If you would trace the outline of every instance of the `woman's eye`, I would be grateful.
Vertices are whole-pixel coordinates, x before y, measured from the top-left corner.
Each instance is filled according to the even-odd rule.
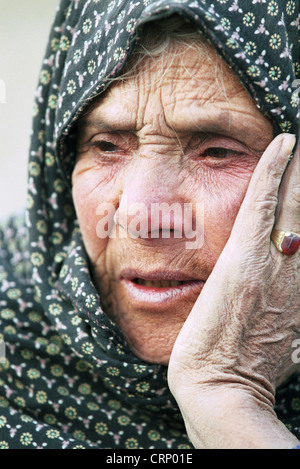
[[[112,153],[117,152],[119,149],[119,147],[111,142],[107,141],[98,141],[100,142],[95,142],[95,146],[101,151],[105,153],[105,152]]]
[[[213,147],[206,149],[204,152],[204,156],[206,156],[217,159],[224,159],[237,154],[238,153],[234,151],[226,148],[218,147]]]

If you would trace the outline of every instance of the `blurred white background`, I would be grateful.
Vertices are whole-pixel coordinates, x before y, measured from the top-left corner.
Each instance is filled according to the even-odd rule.
[[[0,220],[25,206],[27,177],[27,166],[29,150],[33,101],[34,95],[51,27],[59,0],[0,0]],[[5,99],[3,99],[3,82],[5,86]]]

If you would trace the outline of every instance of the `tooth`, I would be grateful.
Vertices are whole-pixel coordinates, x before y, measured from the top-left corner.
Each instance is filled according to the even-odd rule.
[[[160,285],[159,286],[159,281],[144,280],[143,283],[143,285],[150,287],[159,287]]]
[[[170,281],[166,280],[163,280],[159,283],[161,283],[161,287],[165,287],[166,288],[170,286]]]
[[[170,282],[171,286],[172,287],[176,287],[180,285],[182,283],[179,281],[172,281]]]

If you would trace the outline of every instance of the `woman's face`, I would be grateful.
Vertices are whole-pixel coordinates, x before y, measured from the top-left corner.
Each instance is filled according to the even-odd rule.
[[[273,131],[270,122],[261,114],[248,94],[230,69],[210,50],[205,60],[201,60],[194,50],[185,50],[180,46],[176,56],[166,58],[167,66],[162,74],[160,60],[144,59],[137,76],[113,84],[90,113],[81,120],[79,125],[78,158],[73,174],[73,197],[86,249],[91,263],[93,278],[100,295],[102,306],[109,317],[120,326],[133,352],[146,361],[167,364],[176,338],[214,266],[228,238],[251,177],[260,156],[272,139]]]

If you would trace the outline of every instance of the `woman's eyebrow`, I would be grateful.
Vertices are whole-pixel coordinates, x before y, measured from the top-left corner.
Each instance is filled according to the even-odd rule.
[[[130,123],[119,123],[111,124],[101,121],[87,120],[82,123],[81,131],[96,131],[100,133],[128,133],[139,132],[135,125],[130,125]],[[174,132],[179,132],[188,133],[186,132],[195,133],[216,134],[229,137],[236,138],[238,137],[238,130],[229,129],[227,125],[218,125],[218,123],[213,123],[205,125],[198,125],[195,121],[194,125],[187,127],[186,126],[182,129],[173,127]]]
[[[221,119],[216,122],[205,123],[198,121],[195,119],[193,123],[175,126],[173,124],[172,129],[175,131],[185,131],[204,133],[220,133],[225,134],[230,133],[231,130],[225,120],[226,119]],[[83,129],[88,128],[92,128],[100,132],[137,132],[141,129],[136,128],[136,125],[132,123],[119,121],[114,123],[113,122],[109,123],[104,121],[94,120],[91,119],[82,121],[81,126]]]
[[[136,129],[135,125],[132,125],[128,123],[123,123],[123,124],[119,122],[114,124],[111,124],[107,122],[96,120],[87,120],[89,119],[82,121],[81,126],[83,129],[88,128],[93,128],[98,130],[96,131],[105,132],[117,132],[124,131],[122,132],[131,131],[136,131]]]

